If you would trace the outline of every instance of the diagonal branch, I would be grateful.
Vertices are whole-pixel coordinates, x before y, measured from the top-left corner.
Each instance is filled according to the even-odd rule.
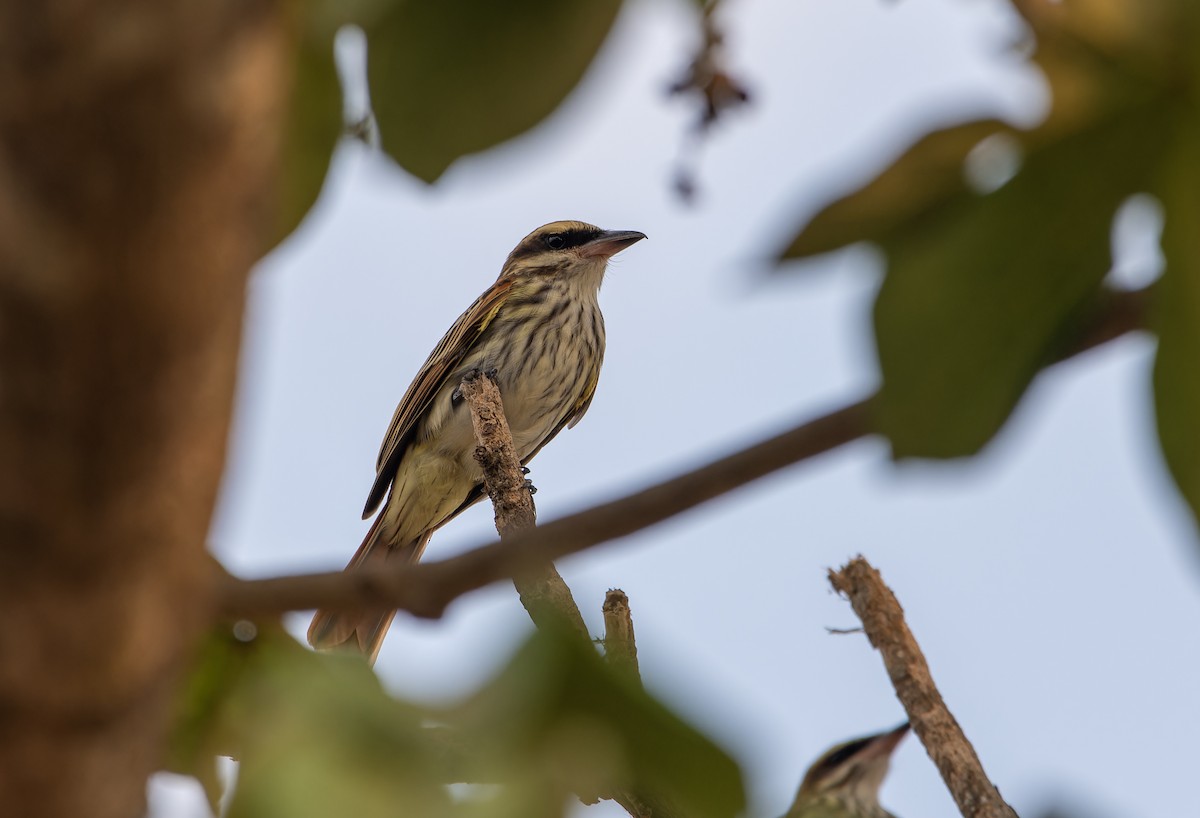
[[[860,556],[852,560],[839,571],[829,571],[829,578],[834,589],[848,598],[871,643],[880,653],[897,696],[908,713],[911,726],[937,767],[964,818],[1017,818],[1015,813],[988,778],[976,753],[938,691],[920,647],[906,624],[901,606],[876,569]]]
[[[318,607],[337,610],[370,607],[394,607],[422,617],[439,618],[448,604],[462,594],[592,546],[639,531],[786,466],[831,450],[867,434],[868,400],[860,401],[697,469],[630,495],[513,535],[507,543],[492,542],[446,560],[378,569],[368,565],[351,572],[334,572],[252,580],[222,577],[219,586],[219,610],[228,615],[248,617]]]
[[[474,370],[463,379],[459,391],[470,409],[477,446],[473,456],[483,469],[485,485],[493,505],[496,527],[504,544],[522,532],[533,530],[536,524],[536,514],[531,487],[524,477],[504,411],[501,394],[497,385],[491,377]],[[585,637],[590,639],[585,622],[569,588],[552,563],[548,561],[513,575],[513,581],[522,602],[534,623],[541,627],[550,619],[565,621]]]
[[[490,376],[474,371],[464,378],[459,389],[471,412],[473,430],[478,444],[473,455],[483,470],[485,485],[494,508],[496,526],[503,543],[510,543],[512,538],[535,528],[536,516],[530,485],[525,479],[503,408],[502,396],[496,383]],[[590,641],[586,625],[570,590],[552,563],[548,561],[513,574],[513,582],[531,618],[540,627],[565,621]],[[608,659],[637,680],[636,651],[627,597],[621,591],[609,591],[604,607],[607,632],[605,641]],[[679,811],[657,799],[649,800],[635,790],[623,790],[599,796],[617,801],[633,818],[673,818]]]
[[[780,434],[635,493],[559,519],[514,536],[503,544],[493,542],[441,562],[365,568],[352,572],[334,572],[255,580],[222,578],[219,590],[219,611],[225,615],[248,616],[314,608],[355,609],[367,606],[395,607],[423,617],[437,617],[458,596],[539,565],[642,530],[781,469],[832,450],[871,433],[870,408],[872,399],[868,397],[802,424]],[[1064,350],[1056,360],[1065,360],[1142,327],[1148,290],[1113,293],[1092,323],[1085,327],[1074,346]]]

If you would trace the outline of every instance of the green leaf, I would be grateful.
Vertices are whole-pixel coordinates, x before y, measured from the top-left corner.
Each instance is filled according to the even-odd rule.
[[[741,812],[746,802],[737,764],[705,737],[677,717],[625,675],[614,671],[574,632],[549,633],[543,628],[521,649],[504,672],[453,716],[467,741],[506,781],[527,782],[528,790],[545,793],[577,793],[584,797],[610,794],[617,789],[634,793],[647,803],[672,803],[678,813],[705,818],[729,818]]]
[[[1200,115],[1194,113],[1174,129],[1175,137],[1169,162],[1156,190],[1163,203],[1166,214],[1163,235],[1163,250],[1167,262],[1162,278],[1156,286],[1153,328],[1158,333],[1159,343],[1153,377],[1158,434],[1166,462],[1185,499],[1191,507],[1195,521],[1200,521],[1200,228]]]
[[[1110,234],[1113,215],[1123,200],[1150,187],[1163,162],[1166,142],[1179,110],[1194,103],[1195,78],[1189,74],[1198,14],[1183,0],[1058,3],[1018,2],[1037,38],[1036,60],[1052,87],[1053,105],[1045,123],[1025,133],[988,119],[927,134],[867,186],[822,210],[791,242],[782,257],[802,257],[864,240],[877,243],[887,256],[888,270],[874,309],[874,326],[883,384],[874,405],[876,428],[890,438],[895,456],[955,457],[977,453],[1000,429],[1037,372],[1078,333],[1102,296],[1101,284],[1110,267]],[[964,177],[968,156],[984,138],[1002,134],[1023,158],[1016,174],[990,193],[975,192]]]
[[[281,154],[279,219],[276,240],[282,240],[298,226],[320,195],[333,153],[343,130],[343,109],[340,85],[334,61],[333,43],[334,27],[317,17],[317,3],[305,3],[297,7],[305,13],[299,22],[300,32],[294,51],[293,80]]]
[[[920,139],[898,160],[860,190],[827,206],[800,231],[780,256],[780,260],[796,259],[825,253],[864,239],[880,240],[896,234],[927,211],[969,191],[962,164],[968,153],[988,137],[1013,130],[1002,122],[988,120],[969,123],[934,132]]]
[[[430,816],[449,815],[451,807],[442,775],[421,724],[423,713],[386,695],[368,665],[359,657],[316,654],[303,648],[276,627],[265,627],[250,642],[239,642],[228,628],[214,632],[200,652],[200,660],[189,680],[172,746],[176,770],[194,773],[212,768],[214,753],[234,755],[239,761],[237,785],[228,812],[229,818],[324,818],[333,815],[387,818],[403,813]]]
[[[284,636],[259,646],[252,676],[248,675],[231,707],[229,717],[242,727],[242,754],[237,785],[228,818],[325,818],[332,815],[389,818],[398,814],[433,816],[449,814],[449,800],[429,756],[417,712],[385,694],[373,672],[360,657],[314,654]]]
[[[205,637],[197,650],[192,669],[182,687],[168,744],[165,767],[171,771],[196,777],[202,785],[214,814],[222,792],[222,785],[217,777],[216,756],[233,755],[236,739],[225,731],[222,716],[224,706],[240,684],[249,653],[245,644],[233,638],[230,629],[215,629]]]
[[[368,38],[368,70],[374,108],[385,150],[414,175],[432,183],[456,158],[488,148],[528,130],[548,116],[577,84],[607,36],[620,7],[620,0],[595,0],[565,3],[558,0],[517,0],[503,3],[483,0],[400,1],[391,3],[376,19],[363,22]]]
[[[875,305],[874,322],[883,385],[875,405],[877,428],[891,439],[894,456],[954,457],[976,453],[1000,429],[1033,378],[1092,308],[1111,263],[1109,242],[1113,215],[1123,200],[1147,184],[1164,118],[1161,106],[1145,106],[1029,153],[1018,175],[998,190],[984,197],[965,190],[930,209],[880,242],[889,256],[889,270]]]

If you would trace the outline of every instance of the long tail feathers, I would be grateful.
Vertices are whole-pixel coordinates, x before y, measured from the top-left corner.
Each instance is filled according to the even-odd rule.
[[[307,634],[308,641],[315,649],[325,651],[347,651],[363,654],[373,665],[396,610],[331,611],[317,610]],[[414,563],[418,560],[432,532],[427,532],[415,541],[398,546],[390,547],[380,542],[378,536],[380,515],[345,570],[354,570],[367,563],[378,564],[388,560],[401,559]]]

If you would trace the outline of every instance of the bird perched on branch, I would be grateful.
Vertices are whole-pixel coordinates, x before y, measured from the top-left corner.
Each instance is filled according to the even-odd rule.
[[[879,791],[887,772],[893,751],[908,731],[910,724],[904,723],[893,730],[843,743],[830,748],[808,769],[794,801],[784,818],[895,818],[879,804]]]
[[[433,532],[484,496],[482,471],[472,455],[476,446],[469,412],[456,389],[469,371],[494,372],[518,456],[524,465],[564,427],[573,427],[585,413],[594,395],[605,348],[604,324],[597,296],[610,257],[646,236],[638,231],[602,229],[582,222],[563,221],[544,225],[526,236],[507,257],[498,279],[455,322],[424,363],[396,409],[378,456],[376,476],[362,516],[368,518],[388,498],[347,569],[390,558],[417,562]],[[347,648],[362,652],[374,661],[395,610],[350,613],[317,611],[307,635],[317,649]]]

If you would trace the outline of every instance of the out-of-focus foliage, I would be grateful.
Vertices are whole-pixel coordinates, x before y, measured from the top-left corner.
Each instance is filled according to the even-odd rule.
[[[412,174],[432,182],[458,157],[483,150],[528,130],[553,112],[582,77],[608,33],[621,5],[620,0],[594,0],[584,3],[564,3],[557,0],[521,0],[499,3],[482,0],[441,0],[437,2],[395,2],[367,28],[369,77],[384,149]]]
[[[386,696],[368,665],[356,657],[319,655],[303,649],[281,630],[268,629],[244,643],[227,630],[211,634],[194,669],[171,746],[177,771],[204,776],[215,766],[214,754],[231,755],[240,760],[237,783],[228,812],[229,818],[303,818],[334,815],[395,816],[404,804],[413,815],[448,815],[452,806],[422,732],[422,711]]]
[[[343,130],[343,114],[342,97],[334,60],[333,38],[336,28],[327,20],[299,13],[309,6],[297,6],[293,27],[296,37],[290,105],[283,135],[278,228],[274,239],[281,240],[297,227],[320,194],[333,151]]]
[[[729,756],[600,659],[594,649],[574,634],[538,632],[497,677],[463,705],[439,712],[389,698],[361,658],[312,654],[275,628],[242,642],[226,629],[209,636],[189,680],[171,744],[171,769],[204,778],[212,801],[219,795],[212,773],[217,753],[239,759],[238,779],[228,813],[233,818],[423,815],[562,816],[576,794],[593,799],[622,790],[653,804],[667,802],[698,818],[732,818],[745,807],[739,770]],[[487,785],[455,798],[446,784],[464,780]]]
[[[557,0],[515,0],[503,4],[481,0],[443,0],[433,3],[410,0],[296,0],[293,24],[296,40],[293,93],[283,152],[281,236],[295,228],[318,196],[342,127],[342,106],[333,54],[333,38],[340,25],[357,24],[367,36],[369,85],[384,150],[410,173],[433,183],[456,158],[492,147],[530,129],[550,115],[577,85],[603,44],[621,7],[621,0],[595,0],[585,3],[562,3]]]
[[[701,734],[674,715],[625,673],[603,661],[593,648],[571,631],[549,632],[543,627],[516,655],[507,669],[454,715],[465,737],[499,770],[510,769],[508,777],[524,782],[532,791],[571,792],[594,796],[619,790],[636,792],[643,801],[673,804],[673,813],[708,818],[737,815],[746,807],[740,774],[733,761]]]
[[[867,186],[828,206],[795,236],[782,258],[801,258],[863,240],[876,242],[887,255],[887,274],[874,309],[875,334],[883,380],[876,408],[878,429],[890,438],[895,456],[954,457],[976,453],[998,431],[1039,369],[1059,350],[1102,295],[1101,285],[1111,265],[1109,232],[1116,209],[1131,195],[1149,191],[1164,204],[1166,270],[1158,288],[1154,326],[1161,340],[1155,380],[1160,440],[1174,476],[1194,509],[1200,508],[1200,384],[1194,363],[1200,359],[1200,241],[1195,230],[1200,208],[1200,5],[1191,0],[1021,0],[1017,5],[1037,41],[1034,59],[1047,77],[1053,105],[1044,123],[1025,132],[992,120],[964,124],[926,135]],[[1003,165],[1011,159],[1016,172],[1009,177]]]

